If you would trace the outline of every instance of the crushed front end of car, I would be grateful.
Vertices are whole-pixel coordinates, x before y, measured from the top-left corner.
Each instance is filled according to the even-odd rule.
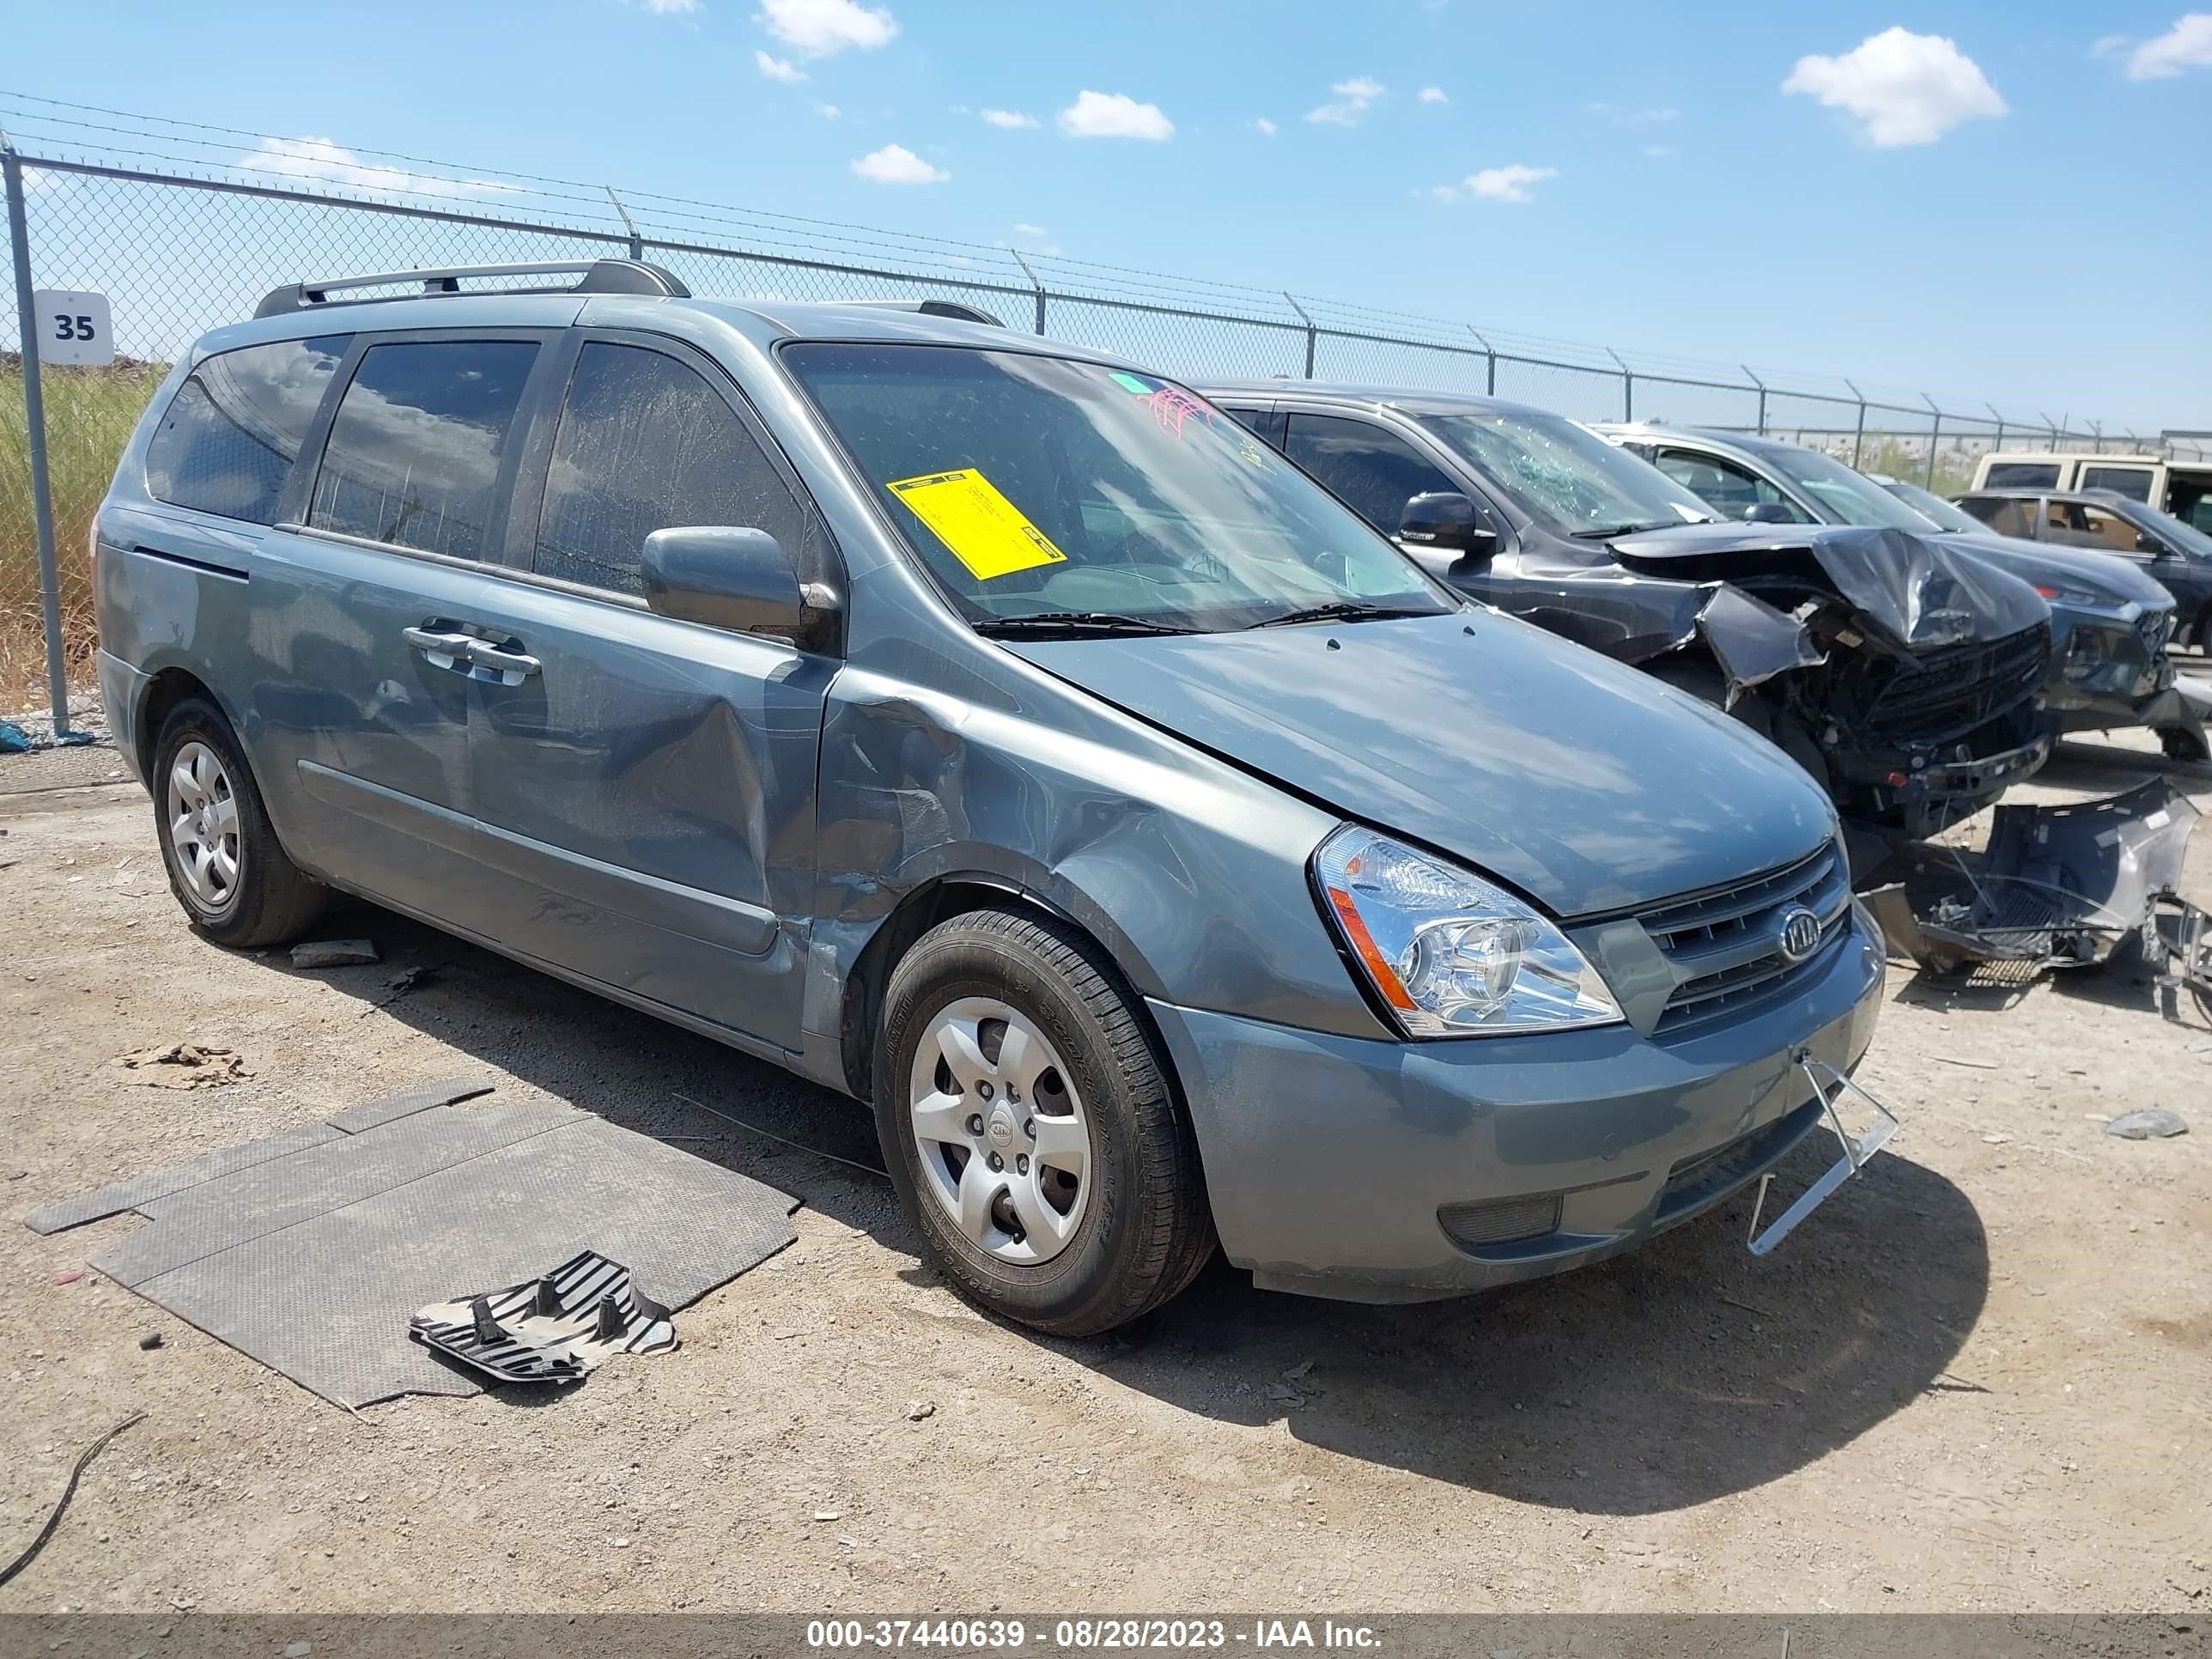
[[[1756,696],[1759,724],[1825,781],[1844,817],[1888,839],[1925,837],[1977,810],[2045,761],[2059,723],[2043,696],[2053,665],[2051,611],[2029,584],[1927,538],[1897,530],[1755,525],[1682,527],[1620,537],[1608,545],[1631,583],[1614,597],[1616,605],[1643,593],[1656,622],[1625,655],[1649,667],[1684,651],[1711,657],[1732,708]],[[1686,613],[1683,586],[1703,593]]]

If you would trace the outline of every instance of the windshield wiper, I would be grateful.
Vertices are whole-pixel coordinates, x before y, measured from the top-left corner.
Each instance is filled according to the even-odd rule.
[[[1375,620],[1444,614],[1439,610],[1372,605],[1360,601],[1338,600],[1296,610],[1250,624],[1252,628],[1265,628],[1330,620]]]
[[[1104,611],[1064,611],[980,619],[972,624],[975,633],[988,636],[1028,634],[1087,633],[1103,635],[1186,635],[1200,631],[1192,628],[1125,614]]]
[[[1598,539],[1671,527],[1669,520],[1635,521],[1571,532],[1574,539]],[[1697,522],[1713,522],[1709,520]],[[1680,520],[1685,524],[1692,520]]]

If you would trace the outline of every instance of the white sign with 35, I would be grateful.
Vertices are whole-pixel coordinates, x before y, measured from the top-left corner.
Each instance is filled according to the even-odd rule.
[[[70,290],[46,289],[33,291],[33,310],[37,320],[40,362],[49,365],[105,366],[114,357],[108,299],[100,293]]]

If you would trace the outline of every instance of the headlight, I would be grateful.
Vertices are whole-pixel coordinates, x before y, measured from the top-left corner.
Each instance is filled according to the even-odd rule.
[[[2034,591],[2048,603],[2057,603],[2076,607],[2115,608],[2107,598],[2085,590],[2046,583],[2037,583]]]
[[[1554,925],[1523,902],[1473,873],[1360,826],[1346,825],[1328,838],[1315,857],[1326,908],[1371,983],[1410,1036],[1430,1037],[1521,1033],[1620,1022],[1624,1015],[1601,979]]]

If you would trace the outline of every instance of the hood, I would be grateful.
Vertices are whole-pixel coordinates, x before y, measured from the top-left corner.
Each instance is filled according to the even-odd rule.
[[[1913,654],[1961,642],[1998,640],[2049,622],[2049,611],[2031,584],[1954,544],[1961,538],[1933,532],[1922,535],[1896,529],[1798,526],[1724,525],[1674,527],[1619,537],[1608,544],[1623,567],[1652,574],[1747,585],[1753,577],[1797,583],[1832,592],[1851,609],[1860,626],[1896,650]]]
[[[1634,670],[1499,614],[1474,611],[1427,618],[1301,625],[1184,636],[999,641],[1006,650],[1158,726],[1357,819],[1433,847],[1504,881],[1562,917],[1636,906],[1742,878],[1803,856],[1836,832],[1833,811],[1822,787],[1778,750],[1737,722]]]
[[[2024,539],[1970,532],[1948,532],[1944,540],[2035,585],[2068,586],[2099,594],[2100,602],[2116,609],[2131,602],[2148,612],[2172,608],[2172,596],[2145,572],[2122,556],[2092,550],[2062,548]]]

